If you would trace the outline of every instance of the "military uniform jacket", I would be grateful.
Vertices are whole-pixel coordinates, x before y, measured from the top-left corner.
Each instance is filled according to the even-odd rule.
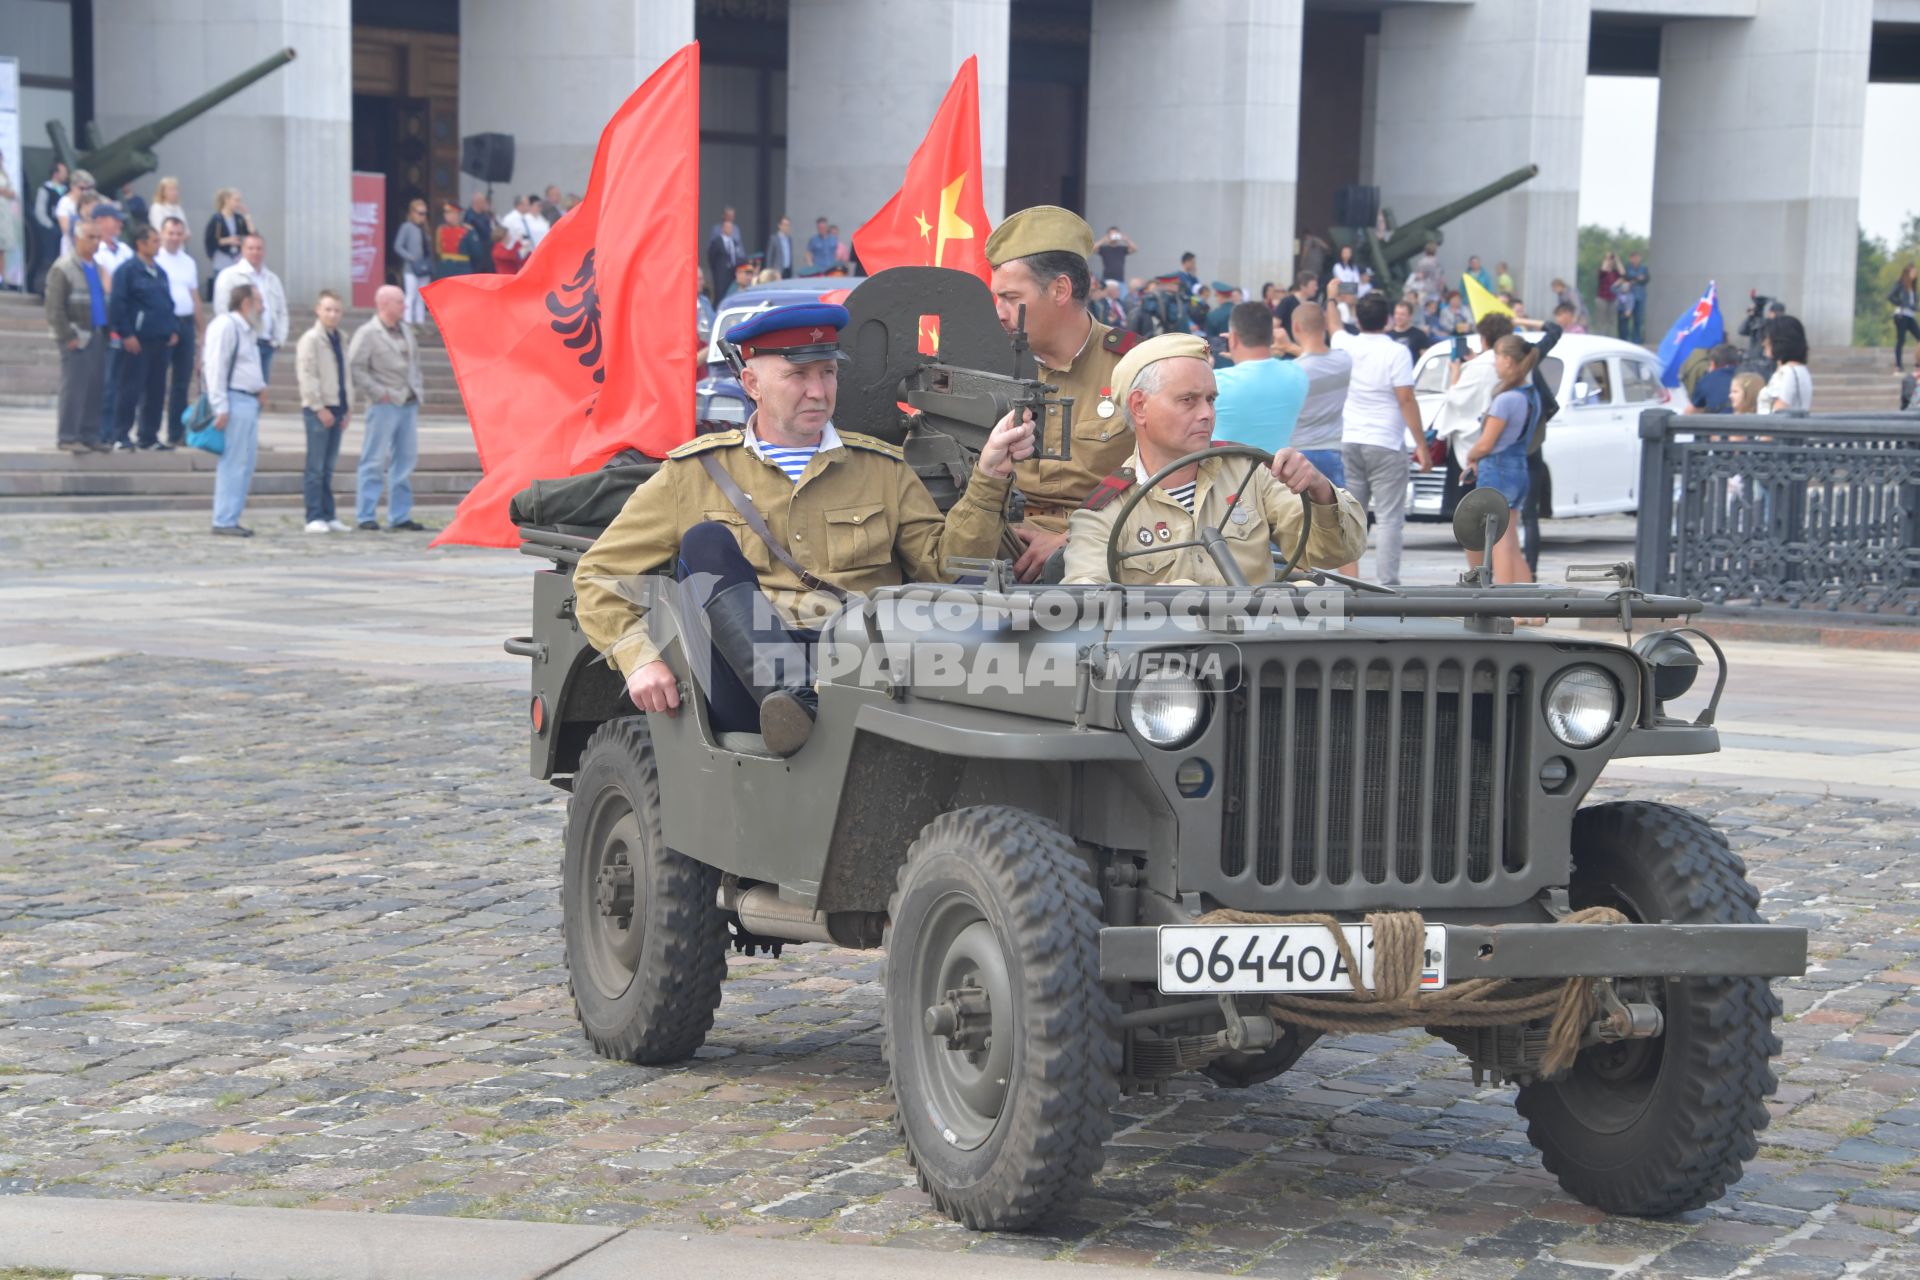
[[[1116,470],[1134,449],[1134,435],[1123,410],[1124,390],[1109,385],[1121,357],[1137,340],[1136,336],[1089,319],[1092,327],[1085,344],[1066,369],[1055,370],[1041,363],[1038,376],[1058,387],[1057,396],[1074,398],[1071,457],[1067,462],[1029,459],[1016,464],[1015,483],[1027,498],[1027,523],[1054,533],[1066,532],[1068,515],[1093,491],[1102,478]],[[1059,421],[1050,413],[1048,423],[1039,424],[1048,450],[1058,448]],[[1116,411],[1103,418],[1098,410],[1104,398]]]
[[[1261,465],[1237,505],[1228,502],[1253,461],[1242,455],[1204,459],[1197,469],[1194,515],[1161,488],[1149,491],[1135,507],[1121,533],[1121,551],[1138,551],[1195,538],[1198,523],[1224,527],[1225,537],[1248,583],[1257,584],[1273,580],[1273,545],[1290,557],[1299,540],[1302,500]],[[1120,510],[1131,493],[1115,487],[1103,491],[1071,517],[1064,583],[1108,583],[1107,544]],[[1336,486],[1333,506],[1316,505],[1305,564],[1314,567],[1334,568],[1359,559],[1366,546],[1365,514],[1354,497]],[[1203,547],[1189,547],[1145,554],[1121,561],[1121,582],[1130,585],[1159,584],[1211,586],[1228,585],[1211,556]],[[1126,464],[1136,478],[1147,475],[1136,451]]]
[[[742,430],[703,435],[673,451],[657,472],[631,495],[620,513],[575,567],[576,615],[585,636],[627,676],[661,656],[648,634],[633,577],[673,564],[683,531],[702,521],[719,521],[732,531],[765,592],[792,622],[815,627],[839,607],[831,596],[810,591],[772,553],[706,473],[699,455],[712,452],[760,513],[771,533],[807,571],[852,593],[912,581],[948,581],[943,565],[948,557],[991,557],[1002,539],[1009,481],[974,471],[963,495],[944,518],[898,448],[864,435],[838,432],[839,444],[819,450],[796,483],[748,448]]]

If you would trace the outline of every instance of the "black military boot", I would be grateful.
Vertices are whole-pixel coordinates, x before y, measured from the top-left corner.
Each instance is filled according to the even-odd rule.
[[[761,736],[771,751],[783,758],[795,754],[809,738],[817,712],[818,696],[812,685],[806,646],[792,639],[756,585],[738,584],[718,592],[705,606],[713,645],[759,705]]]

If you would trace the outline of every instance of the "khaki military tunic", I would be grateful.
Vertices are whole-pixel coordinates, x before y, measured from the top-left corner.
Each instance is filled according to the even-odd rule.
[[[1074,398],[1071,459],[1066,462],[1030,459],[1017,464],[1015,483],[1027,499],[1026,523],[1054,533],[1065,532],[1069,516],[1106,476],[1114,472],[1134,449],[1134,435],[1121,405],[1125,391],[1110,386],[1113,373],[1122,355],[1137,339],[1127,331],[1111,329],[1088,316],[1091,329],[1086,343],[1066,368],[1057,370],[1040,363],[1039,377],[1059,388],[1055,395]],[[1040,435],[1049,450],[1057,449],[1060,432],[1058,418],[1051,414]],[[1104,418],[1098,410],[1104,397],[1115,411]]]
[[[712,452],[759,512],[772,535],[812,574],[853,593],[910,581],[947,581],[946,557],[991,557],[1002,538],[1009,481],[974,470],[964,493],[944,518],[898,448],[857,433],[838,433],[839,444],[816,452],[797,483],[748,448],[742,430],[703,435],[673,451],[655,475],[641,485],[575,568],[576,615],[585,636],[627,676],[660,656],[647,631],[634,577],[673,564],[683,531],[702,521],[718,521],[730,528],[768,596],[795,625],[816,626],[839,606],[829,594],[810,591],[770,550],[707,475],[699,455]]]
[[[1290,557],[1298,543],[1302,513],[1301,498],[1276,479],[1265,465],[1259,467],[1238,504],[1228,502],[1254,461],[1242,455],[1202,460],[1198,468],[1193,515],[1161,488],[1148,491],[1130,515],[1121,536],[1121,551],[1140,551],[1197,537],[1198,525],[1224,526],[1224,536],[1248,583],[1259,584],[1274,579],[1273,545]],[[1336,486],[1334,505],[1316,505],[1305,565],[1333,569],[1359,559],[1367,543],[1364,511],[1350,494]],[[1076,509],[1071,518],[1064,579],[1065,583],[1108,583],[1107,545],[1116,521],[1131,489],[1093,508]],[[1229,585],[1210,554],[1198,546],[1143,554],[1120,562],[1121,582],[1131,585],[1157,584],[1215,586]],[[1125,464],[1137,478],[1148,476],[1136,451]]]

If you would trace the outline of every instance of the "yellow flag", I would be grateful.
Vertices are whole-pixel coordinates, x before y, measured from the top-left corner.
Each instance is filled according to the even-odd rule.
[[[1470,273],[1462,276],[1464,293],[1476,324],[1485,315],[1497,313],[1513,317],[1512,308],[1490,292]]]

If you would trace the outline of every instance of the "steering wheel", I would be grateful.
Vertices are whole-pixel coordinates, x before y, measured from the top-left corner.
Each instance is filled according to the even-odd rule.
[[[1246,489],[1260,469],[1271,464],[1274,455],[1254,447],[1236,444],[1223,444],[1192,452],[1170,461],[1128,495],[1117,514],[1107,547],[1109,581],[1119,582],[1122,561],[1161,552],[1197,546],[1206,549],[1230,585],[1241,587],[1250,586],[1225,540],[1224,530]],[[1199,536],[1187,540],[1121,550],[1122,531],[1127,527],[1128,518],[1150,490],[1171,474],[1206,459],[1234,455],[1250,458],[1252,463],[1229,502],[1227,512],[1217,527],[1199,525]],[[1299,543],[1283,568],[1275,573],[1275,580],[1287,578],[1305,558],[1313,520],[1313,504],[1309,495],[1301,493],[1302,519]]]

